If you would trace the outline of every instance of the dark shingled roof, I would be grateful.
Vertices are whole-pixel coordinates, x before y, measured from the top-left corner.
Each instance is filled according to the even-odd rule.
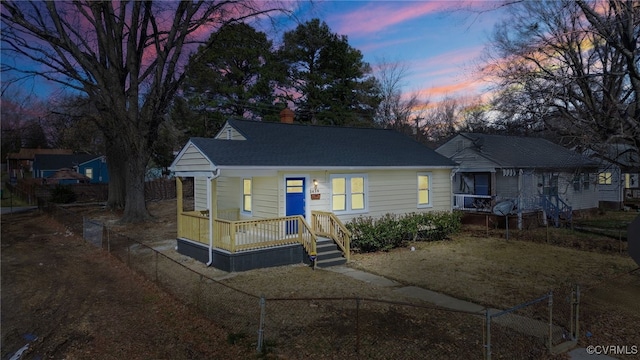
[[[191,142],[203,152],[216,166],[255,166],[324,167],[390,167],[399,166],[452,167],[457,165],[447,158],[406,136],[395,131],[379,129],[317,126],[249,121],[245,120],[228,120],[229,124],[244,136],[248,140],[220,140],[208,138],[192,138]]]
[[[479,134],[475,133],[462,133],[461,135],[473,141],[475,146],[475,150],[480,154],[503,167],[540,168],[560,169],[567,168],[594,167],[598,165],[587,157],[544,139],[540,138],[512,136]]]
[[[76,154],[60,154],[56,155],[52,154],[38,154],[34,156],[37,163],[38,169],[43,170],[56,170],[66,168],[72,168],[78,165],[97,158],[102,155]]]

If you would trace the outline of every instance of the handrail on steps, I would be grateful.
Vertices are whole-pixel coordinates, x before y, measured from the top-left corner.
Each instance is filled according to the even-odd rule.
[[[312,211],[312,230],[318,235],[331,238],[342,250],[347,261],[350,261],[350,241],[351,233],[341,221],[332,212],[316,211]]]
[[[541,205],[544,210],[552,217],[556,226],[559,226],[560,222],[560,215],[564,214],[568,221],[571,222],[572,212],[572,207],[562,200],[559,196],[555,195],[541,195]]]

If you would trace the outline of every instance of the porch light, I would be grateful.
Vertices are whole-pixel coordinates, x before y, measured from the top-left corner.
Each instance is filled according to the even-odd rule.
[[[318,186],[318,182],[317,179],[313,179],[313,184],[316,188]]]

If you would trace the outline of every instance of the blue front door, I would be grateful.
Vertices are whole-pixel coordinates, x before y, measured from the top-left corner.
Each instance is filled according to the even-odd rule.
[[[305,178],[286,178],[285,190],[286,194],[286,216],[300,215],[304,217],[306,212],[305,205]],[[288,221],[286,228],[287,234],[297,233],[298,229],[298,220],[293,221]]]

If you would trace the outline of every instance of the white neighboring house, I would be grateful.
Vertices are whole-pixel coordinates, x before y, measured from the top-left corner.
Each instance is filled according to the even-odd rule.
[[[622,209],[626,204],[638,206],[640,203],[640,155],[638,149],[631,145],[625,144],[608,144],[601,147],[600,151],[588,150],[583,153],[599,164],[597,179],[598,185],[598,199],[601,207],[617,209]]]
[[[572,211],[598,208],[598,198],[596,179],[597,164],[584,156],[541,138],[465,133],[461,133],[435,150],[459,164],[452,177],[453,199],[453,208],[461,211],[490,213],[496,204],[505,201],[513,201],[521,228],[523,214],[541,211],[558,226],[562,220],[571,221]]]
[[[455,163],[412,139],[392,130],[319,126],[287,123],[287,116],[282,116],[283,122],[273,123],[230,119],[214,138],[191,138],[179,153],[170,168],[176,177],[179,189],[183,177],[194,178],[194,209],[183,209],[182,199],[178,199],[178,251],[229,272],[299,262],[307,256],[317,256],[318,264],[328,266],[349,258],[349,235],[343,223],[359,216],[378,217],[388,213],[402,214],[414,212],[451,211],[451,173]],[[316,242],[315,235],[327,238],[339,248],[339,259],[333,259]]]

